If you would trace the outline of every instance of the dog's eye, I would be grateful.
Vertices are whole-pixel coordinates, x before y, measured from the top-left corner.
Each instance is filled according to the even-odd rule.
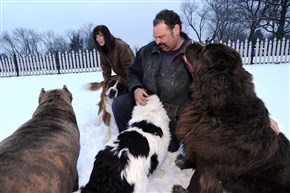
[[[115,85],[116,81],[117,80],[113,80],[109,81],[109,82],[108,86],[111,87]]]

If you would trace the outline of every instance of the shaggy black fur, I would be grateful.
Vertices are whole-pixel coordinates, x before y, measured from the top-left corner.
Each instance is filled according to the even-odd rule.
[[[124,168],[126,164],[127,166],[127,159],[123,159],[127,156],[126,154],[122,154],[121,158],[118,158],[118,155],[112,154],[111,149],[112,148],[107,148],[104,150],[100,151],[97,155],[95,159],[93,170],[91,174],[90,179],[86,186],[82,188],[82,193],[98,193],[96,192],[111,193],[109,192],[115,193],[132,192],[134,187],[129,184],[128,183],[124,178],[124,180],[120,180],[120,173]],[[114,187],[115,192],[112,191],[112,187]],[[102,178],[99,177],[102,176]]]
[[[210,44],[205,47],[195,43],[187,47],[185,55],[185,60],[193,75],[192,94],[192,100],[185,110],[177,125],[176,132],[177,136],[184,146],[185,157],[191,161],[196,168],[189,185],[185,191],[180,185],[174,185],[173,192],[178,193],[182,192],[207,193],[221,193],[225,190],[234,193],[290,193],[290,153],[289,140],[281,133],[277,136],[270,126],[269,116],[268,111],[261,99],[256,96],[252,79],[252,75],[243,68],[241,58],[238,52],[228,46],[218,43]],[[177,163],[182,164],[181,159]]]
[[[163,133],[161,128],[155,125],[144,120],[142,121],[133,123],[133,124],[130,126],[135,127],[142,129],[145,132],[150,133],[154,135],[159,135],[157,136],[162,137],[163,135]]]
[[[119,154],[122,149],[127,148],[132,155],[136,157],[141,156],[148,157],[149,151],[149,146],[148,142],[146,138],[135,131],[127,131],[122,133],[118,137],[118,144],[114,147],[107,145],[105,149],[100,151],[96,156],[95,159],[93,170],[91,174],[89,182],[83,187],[81,192],[84,193],[96,192],[103,193],[126,193],[133,192],[134,188],[134,185],[130,185],[125,178],[121,180],[120,175],[122,171],[128,163],[128,156],[127,151],[123,151],[119,156]]]

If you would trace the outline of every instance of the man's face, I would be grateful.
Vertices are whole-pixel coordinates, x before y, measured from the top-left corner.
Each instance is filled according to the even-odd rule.
[[[174,34],[174,30],[172,30],[163,22],[160,23],[153,27],[153,35],[155,39],[156,44],[160,47],[160,49],[166,52],[166,51],[170,51],[174,49],[175,44],[176,40],[176,35]]]

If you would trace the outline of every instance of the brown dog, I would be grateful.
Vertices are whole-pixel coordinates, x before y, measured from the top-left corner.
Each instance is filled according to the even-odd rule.
[[[216,43],[205,46],[195,43],[186,47],[185,57],[184,59],[193,75],[192,92],[192,100],[188,105],[178,121],[176,132],[178,139],[183,143],[186,160],[178,159],[177,164],[183,168],[190,166],[196,169],[187,189],[185,190],[180,186],[174,186],[173,193],[222,193],[223,191],[237,193],[290,193],[290,144],[288,139],[281,133],[277,135],[273,130],[270,125],[269,113],[262,100],[256,96],[251,74],[244,69],[242,65],[242,60],[238,52],[232,48],[223,44]]]
[[[88,84],[87,87],[89,90],[94,91],[98,90],[102,87],[102,91],[100,96],[100,100],[98,104],[99,108],[98,113],[97,126],[101,126],[102,121],[107,128],[107,130],[105,136],[107,142],[111,139],[112,135],[116,135],[118,130],[116,125],[114,119],[112,111],[112,103],[115,98],[119,96],[128,92],[127,85],[127,81],[124,79],[116,75],[113,75],[110,80],[106,83],[104,81],[98,82],[93,82]]]
[[[65,85],[62,89],[58,89],[46,91],[42,88],[39,98],[39,105],[31,119],[18,128],[12,135],[3,140],[0,144],[0,190],[4,193],[29,193],[33,192],[44,193],[69,193],[78,189],[77,176],[77,160],[79,155],[80,147],[79,138],[80,136],[74,111],[71,104],[72,100],[72,95]]]

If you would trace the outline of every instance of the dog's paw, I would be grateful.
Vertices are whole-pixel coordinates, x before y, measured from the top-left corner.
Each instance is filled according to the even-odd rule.
[[[102,122],[103,122],[102,117],[102,113],[100,113],[97,117],[97,119],[95,123],[95,124],[97,127],[101,126]]]
[[[185,155],[179,154],[178,154],[175,161],[176,166],[180,168],[181,170],[186,169],[185,165],[186,159],[184,156]]]
[[[180,185],[174,185],[172,189],[172,193],[187,193],[186,189],[185,189]]]
[[[106,133],[105,138],[106,143],[108,143],[109,142],[111,138],[111,134],[110,133]]]
[[[95,126],[99,127],[100,125],[101,127],[101,120],[97,120],[95,124]]]
[[[188,168],[194,169],[196,168],[195,164],[193,164],[195,163],[185,158],[184,155],[180,154],[178,154],[175,161],[176,166],[180,168],[181,170],[186,169],[190,169]]]

